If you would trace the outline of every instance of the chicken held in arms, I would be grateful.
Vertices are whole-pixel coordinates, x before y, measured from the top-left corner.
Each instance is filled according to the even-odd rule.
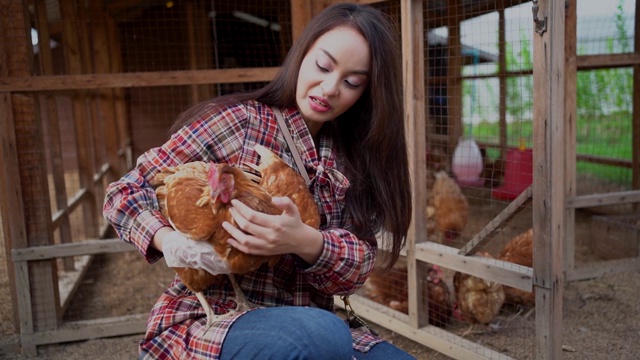
[[[253,148],[260,156],[259,165],[245,164],[248,166],[260,172],[261,179],[260,184],[270,195],[280,197],[289,197],[298,209],[302,222],[318,230],[320,223],[320,217],[318,207],[312,195],[309,191],[306,183],[302,176],[270,150],[263,146],[258,144]]]
[[[233,274],[240,274],[258,269],[262,264],[267,263],[272,267],[278,261],[279,256],[268,257],[245,254],[226,243],[230,236],[222,226],[223,221],[236,225],[229,211],[232,199],[237,199],[252,209],[269,214],[281,214],[281,210],[272,203],[270,194],[240,169],[230,165],[199,162],[193,162],[166,169],[156,175],[152,182],[152,186],[157,186],[155,191],[163,214],[176,230],[192,240],[209,242],[222,259],[227,262],[232,273],[227,275],[235,292],[236,311],[242,311],[251,308]],[[205,331],[217,320],[227,316],[216,315],[202,292],[210,285],[223,283],[225,275],[213,275],[201,269],[185,268],[174,268],[183,282],[197,296],[207,315],[207,323]]]

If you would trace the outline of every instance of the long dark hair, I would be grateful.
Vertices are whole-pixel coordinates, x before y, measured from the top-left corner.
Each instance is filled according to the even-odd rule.
[[[307,52],[319,37],[338,26],[349,26],[360,31],[369,44],[371,57],[371,69],[368,88],[352,107],[333,121],[333,132],[340,156],[344,162],[345,172],[351,183],[346,199],[346,205],[354,220],[354,229],[349,229],[359,237],[370,239],[377,235],[383,242],[383,248],[391,251],[384,253],[387,267],[391,267],[397,260],[404,244],[410,223],[412,210],[407,153],[404,129],[404,116],[401,92],[401,56],[396,45],[399,33],[396,24],[385,14],[368,5],[348,4],[335,4],[313,18],[288,53],[281,68],[272,81],[265,86],[252,92],[226,95],[199,104],[183,113],[172,127],[172,132],[194,120],[209,105],[225,105],[254,99],[272,106],[282,108],[297,107],[295,95],[299,69]]]

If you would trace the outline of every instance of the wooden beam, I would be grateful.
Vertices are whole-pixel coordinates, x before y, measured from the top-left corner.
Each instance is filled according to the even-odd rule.
[[[499,352],[454,334],[450,331],[429,325],[417,329],[406,323],[392,316],[387,312],[381,311],[379,306],[373,302],[361,296],[355,295],[350,297],[351,305],[355,308],[358,315],[363,317],[405,337],[455,359],[494,360],[512,360],[514,359]],[[342,306],[338,298],[335,302],[338,306]]]
[[[580,208],[594,207],[635,203],[640,203],[640,190],[633,190],[629,191],[614,192],[608,193],[576,196],[567,199],[567,207],[575,209]]]
[[[633,100],[632,133],[632,189],[640,190],[640,63],[636,63],[633,68]],[[640,57],[640,12],[638,6],[640,6],[640,0],[636,0],[635,24],[634,43],[635,55]],[[634,209],[640,209],[640,206],[636,205]]]
[[[114,89],[102,89],[98,91],[97,102],[98,114],[96,128],[99,129],[103,137],[107,163],[111,164],[111,171],[107,174],[106,183],[110,183],[116,180],[125,170],[120,161],[118,156],[119,146],[119,138],[116,114]],[[95,0],[90,3],[91,19],[101,19],[92,21],[92,48],[95,60],[95,72],[98,73],[108,74],[112,72],[112,55],[110,50],[109,29],[109,15],[103,11],[103,0]]]
[[[44,94],[43,104],[46,110],[41,112],[45,118],[43,120],[43,126],[49,139],[49,146],[48,151],[52,167],[51,172],[54,185],[54,194],[56,201],[56,208],[64,214],[68,214],[67,209],[67,195],[63,162],[61,138],[57,104],[53,94]],[[50,44],[50,38],[46,0],[36,0],[35,4],[39,44]],[[50,46],[44,46],[40,45],[40,64],[41,74],[48,75],[53,75],[53,59]],[[68,216],[65,216],[60,219],[60,223],[51,230],[59,229],[61,242],[71,242],[72,238],[70,226],[70,220]],[[73,267],[73,263],[72,259],[66,259],[63,263],[64,269],[69,270]]]
[[[533,215],[534,243],[533,262],[534,274],[536,339],[534,349],[534,359],[558,359],[562,357],[562,328],[564,252],[565,201],[564,156],[557,156],[565,151],[565,119],[564,115],[565,83],[564,73],[565,67],[564,47],[565,43],[565,0],[541,0],[533,2],[533,14],[539,23],[544,22],[545,28],[534,25],[533,42],[534,55],[533,132],[533,172]]]
[[[506,75],[507,71],[506,50],[506,23],[504,7],[504,1],[500,0],[499,3],[500,10],[498,11],[499,15],[499,67],[499,125],[500,131],[499,136],[500,150],[498,159],[506,159],[506,149],[508,140],[507,127],[507,79]]]
[[[280,67],[269,67],[265,68],[247,68],[204,70],[197,70],[153,72],[99,74],[76,74],[51,76],[0,78],[0,92],[29,92],[75,90],[111,88],[125,88],[203,84],[228,83],[259,82],[271,81]]]
[[[463,58],[461,51],[461,34],[460,23],[463,6],[462,0],[453,0],[449,1],[448,14],[450,20],[449,29],[448,58],[447,75],[448,79],[447,84],[447,97],[448,119],[447,128],[449,137],[448,144],[448,155],[452,156],[459,139],[464,133],[463,123],[462,119],[463,115],[462,111],[463,107],[462,81],[460,77],[462,73]]]
[[[611,54],[585,55],[577,56],[576,63],[578,70],[585,70],[606,69],[620,67],[627,67],[640,65],[640,53],[622,53],[620,54]]]
[[[40,331],[36,333],[23,336],[21,340],[23,344],[30,345],[39,345],[54,344],[91,339],[144,333],[146,329],[146,322],[149,314],[138,314],[119,317],[113,317],[101,319],[70,322],[65,323],[61,328],[50,331]]]
[[[88,111],[87,103],[89,100],[85,91],[72,94],[72,118],[75,129],[76,149],[78,172],[81,188],[86,189],[89,193],[83,204],[83,209],[82,213],[84,232],[86,236],[96,236],[98,227],[97,201],[92,185],[91,178],[94,172],[93,167],[91,146],[93,119]],[[69,74],[79,75],[88,72],[86,56],[88,52],[85,48],[82,26],[84,26],[84,22],[80,22],[81,26],[76,23],[78,13],[75,0],[60,0],[60,8],[63,24],[63,41],[64,55],[66,68]]]
[[[427,237],[426,228],[426,206],[427,202],[426,185],[426,131],[424,122],[426,105],[426,101],[424,81],[424,50],[423,7],[422,0],[408,0],[401,2],[402,61],[402,69],[404,89],[404,123],[411,178],[413,215],[407,239],[408,294],[409,316],[411,325],[417,328],[428,324],[428,309],[427,299],[421,296],[425,283],[416,275],[427,272],[423,265],[416,262],[414,248],[417,243],[426,241]]]
[[[459,249],[433,242],[424,242],[416,245],[416,258],[421,261],[438,265],[451,270],[458,271],[480,277],[489,281],[493,281],[523,290],[528,291],[532,290],[533,268],[521,266],[510,262],[478,256],[467,256],[458,254]]]
[[[20,181],[22,189],[22,199],[27,243],[14,243],[12,248],[48,245],[54,240],[50,225],[51,214],[47,172],[45,164],[46,160],[45,151],[41,144],[43,140],[43,131],[37,102],[34,96],[29,94],[11,94],[11,102],[14,125],[15,143],[19,169],[17,174],[12,174],[12,181]],[[40,261],[21,268],[21,281],[27,281],[17,285],[19,304],[21,334],[56,328],[62,315],[59,311],[59,296],[57,286],[57,271],[55,261]],[[2,10],[3,32],[12,49],[6,51],[6,72],[9,78],[14,77],[29,78],[34,72],[29,13],[25,2],[20,1],[0,0]],[[24,238],[18,234],[18,238],[13,240]]]
[[[564,115],[566,139],[564,152],[565,164],[564,168],[565,174],[565,198],[570,199],[575,198],[577,191],[577,176],[576,172],[577,152],[577,71],[576,63],[577,53],[577,17],[576,0],[567,0],[565,30],[565,115]],[[566,271],[575,267],[576,254],[575,221],[575,209],[567,207],[565,211],[565,218],[566,222],[565,233],[565,255],[564,259],[565,263],[564,267]]]
[[[14,249],[11,254],[13,260],[17,262],[26,261],[32,261],[54,259],[74,256],[93,255],[109,253],[116,253],[136,250],[133,246],[117,238],[109,239],[92,239],[66,244],[57,244],[32,248],[18,249]]]
[[[20,168],[15,127],[12,99],[11,93],[6,92],[0,92],[0,141],[0,158],[2,162],[0,169],[0,217],[3,243],[5,254],[10,254],[13,248],[21,248],[28,246],[24,207],[24,202],[21,182],[19,180]],[[0,8],[5,9],[0,14],[0,78],[9,78],[9,50],[6,45],[14,41],[9,27],[14,20],[11,12],[18,3],[9,4],[10,0],[0,0]],[[22,328],[20,322],[21,314],[29,313],[30,309],[25,309],[25,304],[19,301],[19,293],[28,293],[28,289],[18,288],[16,280],[16,275],[11,259],[7,255],[6,269],[1,269],[7,273],[13,312],[13,324],[17,331],[24,330],[31,331],[33,326]]]
[[[294,42],[298,39],[302,32],[313,16],[312,9],[313,4],[313,0],[304,1],[296,0],[290,0],[292,29],[291,30],[292,41]]]
[[[490,240],[495,233],[501,228],[515,215],[532,199],[532,187],[531,185],[519,195],[493,219],[482,229],[463,247],[459,251],[459,255],[465,255],[472,254],[480,246]]]

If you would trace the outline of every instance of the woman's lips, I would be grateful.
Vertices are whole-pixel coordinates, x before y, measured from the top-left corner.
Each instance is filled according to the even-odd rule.
[[[322,99],[311,96],[310,98],[309,96],[309,103],[310,107],[313,111],[320,112],[325,112],[330,110],[330,107],[326,102],[322,101]]]

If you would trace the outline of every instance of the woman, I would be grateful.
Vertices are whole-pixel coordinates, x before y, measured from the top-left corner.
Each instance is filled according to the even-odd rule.
[[[177,277],[152,309],[146,334],[140,345],[141,358],[214,358],[227,359],[270,358],[339,359],[343,358],[392,359],[411,358],[408,354],[371,334],[366,328],[349,329],[343,320],[332,313],[334,296],[352,294],[362,286],[374,267],[378,245],[376,235],[383,239],[388,268],[394,264],[404,243],[411,216],[411,200],[400,88],[400,64],[394,37],[398,34],[386,16],[372,7],[352,4],[337,4],[327,9],[313,19],[290,51],[279,73],[263,88],[250,93],[225,96],[197,105],[179,117],[170,140],[161,147],[149,150],[139,158],[135,169],[109,186],[103,212],[123,240],[136,246],[150,264],[164,256],[167,264],[200,267],[216,275],[228,272],[225,263],[210,249],[200,246],[197,256],[201,263],[186,263],[184,258],[194,258],[193,242],[175,231],[159,211],[157,200],[148,180],[164,167],[200,160],[240,165],[248,159],[256,160],[252,147],[258,143],[275,150],[288,159],[287,144],[277,125],[273,109],[280,108],[311,180],[309,187],[320,209],[322,221],[319,231],[303,224],[295,206],[288,198],[274,198],[274,203],[284,211],[282,215],[272,216],[255,212],[239,203],[233,203],[233,215],[238,227],[225,223],[224,227],[231,236],[229,243],[241,251],[259,255],[283,255],[282,260],[272,269],[265,267],[236,277],[248,300],[260,307],[219,322],[204,335],[205,314],[197,299]],[[217,314],[226,313],[232,305],[226,299],[232,295],[231,286],[209,287],[204,293]]]

